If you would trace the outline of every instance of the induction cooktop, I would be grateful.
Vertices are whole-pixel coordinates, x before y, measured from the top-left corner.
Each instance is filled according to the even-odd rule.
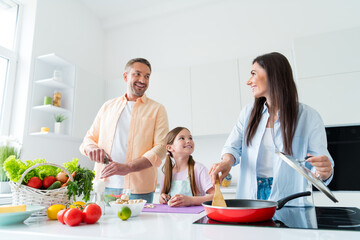
[[[345,230],[360,231],[360,209],[353,207],[283,207],[281,210],[277,210],[273,218],[269,221],[254,223],[233,223],[221,222],[210,219],[206,215],[193,223],[195,224],[217,224],[228,225],[243,226],[266,227],[291,228],[306,229],[335,230]]]

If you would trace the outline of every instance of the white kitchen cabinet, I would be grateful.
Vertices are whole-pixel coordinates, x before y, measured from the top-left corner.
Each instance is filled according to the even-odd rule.
[[[360,103],[358,96],[360,85],[359,79],[360,75],[360,49],[358,46],[360,39],[360,28],[332,32],[294,39],[294,52],[296,67],[297,80],[300,101],[305,103],[316,109],[323,118],[325,125],[339,125],[359,123],[360,119],[360,112],[355,109]]]
[[[360,102],[357,91],[360,89],[360,72],[356,72],[354,73],[338,74],[334,75],[299,79],[298,83],[299,89],[299,97],[301,101],[317,110],[322,117],[325,125],[338,125],[360,123],[360,111],[356,110],[356,106],[359,106]],[[339,84],[339,82],[343,82],[343,84]]]
[[[169,126],[170,130],[176,127],[180,126],[188,128],[192,132],[191,100],[192,96],[191,94],[190,77],[190,69],[185,67],[185,68],[170,69],[165,71],[155,71],[151,74],[149,86],[147,93],[149,97],[162,104],[166,109],[169,121]]]
[[[30,106],[29,135],[46,136],[56,138],[63,138],[72,135],[72,128],[74,105],[74,89],[76,77],[75,74],[75,66],[65,60],[54,54],[50,54],[37,57],[35,61],[34,80]],[[62,94],[60,107],[52,105],[44,105],[44,97],[47,96],[52,98],[55,91]],[[54,116],[57,114],[63,114],[67,119],[62,122],[63,128],[62,134],[54,134],[54,125],[55,121]],[[49,133],[41,133],[40,130],[43,127],[49,127]],[[60,76],[54,76],[54,71],[60,72]]]
[[[237,61],[237,59],[227,61],[191,67],[191,90],[193,134],[196,135],[204,135],[229,134],[235,123],[241,110],[240,97],[240,91]]]
[[[356,28],[354,29],[350,29],[326,33],[310,36],[298,38],[294,39],[294,48],[297,71],[298,78],[304,78],[325,76],[342,73],[347,73],[360,71],[360,67],[359,63],[360,59],[360,48],[358,47],[360,40],[360,28]]]

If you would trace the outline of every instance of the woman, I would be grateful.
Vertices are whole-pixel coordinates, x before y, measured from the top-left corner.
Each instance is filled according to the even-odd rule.
[[[226,142],[222,152],[222,161],[213,165],[209,172],[213,184],[218,173],[221,172],[220,181],[226,176],[232,167],[240,163],[240,172],[236,198],[278,200],[291,194],[305,191],[308,184],[306,179],[275,154],[275,149],[300,159],[310,156],[307,160],[306,166],[324,181],[326,185],[331,181],[334,163],[327,149],[326,132],[321,117],[315,110],[304,104],[299,103],[297,91],[289,62],[282,54],[274,52],[257,57],[253,62],[250,78],[247,83],[251,88],[256,101],[243,109],[237,122]],[[295,205],[304,205],[304,198],[299,198],[289,202]]]

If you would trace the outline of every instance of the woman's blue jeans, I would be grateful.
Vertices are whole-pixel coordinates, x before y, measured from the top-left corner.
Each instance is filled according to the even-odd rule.
[[[258,176],[257,180],[258,186],[257,195],[257,199],[266,200],[269,198],[271,191],[273,180],[273,178],[259,178]]]

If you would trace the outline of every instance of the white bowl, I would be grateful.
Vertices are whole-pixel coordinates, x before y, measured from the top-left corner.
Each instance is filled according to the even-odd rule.
[[[120,211],[122,207],[126,206],[130,208],[131,212],[131,217],[136,216],[138,216],[141,212],[144,206],[147,201],[145,200],[141,200],[143,201],[139,203],[127,204],[121,204],[117,203],[114,201],[109,202],[109,203],[111,207],[113,212],[117,215],[118,211]]]

